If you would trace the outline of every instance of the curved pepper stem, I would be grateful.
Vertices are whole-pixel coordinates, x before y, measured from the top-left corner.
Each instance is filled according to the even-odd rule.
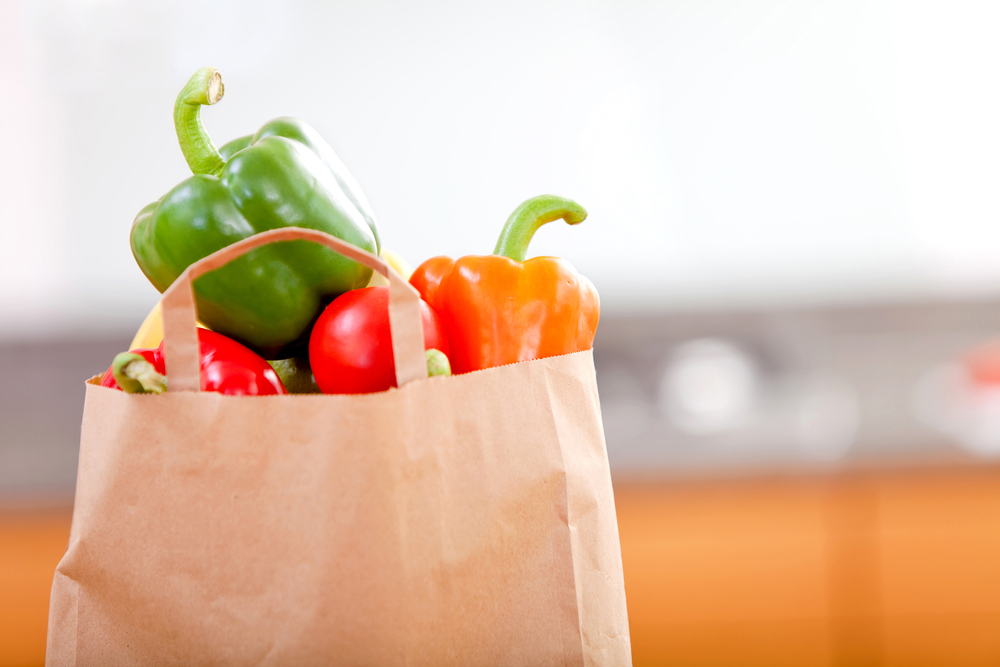
[[[572,225],[582,222],[587,216],[586,209],[569,199],[553,195],[541,195],[525,201],[511,214],[502,231],[493,254],[507,257],[513,260],[523,262],[526,257],[528,245],[536,231],[544,224],[561,219]]]
[[[225,162],[204,128],[200,116],[200,106],[216,104],[224,96],[224,88],[219,71],[213,67],[203,67],[194,74],[180,92],[176,100],[174,110],[174,121],[178,140],[186,161],[193,173],[219,176],[225,166]]]
[[[155,367],[139,354],[126,352],[117,355],[112,364],[112,373],[120,388],[127,393],[153,393],[160,394],[166,391],[167,378],[163,375],[156,371]]]

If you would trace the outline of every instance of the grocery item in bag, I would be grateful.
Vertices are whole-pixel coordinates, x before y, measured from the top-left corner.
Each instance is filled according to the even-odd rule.
[[[237,242],[190,266],[162,297],[169,391],[161,395],[124,393],[87,383],[77,493],[69,546],[55,573],[50,608],[47,665],[320,665],[629,665],[631,657],[618,533],[591,350],[445,377],[427,377],[417,292],[379,258],[318,231],[281,228]],[[262,244],[292,240],[313,240],[383,273],[390,282],[389,316],[398,389],[363,395],[228,396],[199,391],[198,351],[191,280]]]

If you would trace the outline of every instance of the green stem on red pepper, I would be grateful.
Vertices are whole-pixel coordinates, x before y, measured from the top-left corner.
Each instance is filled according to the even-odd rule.
[[[200,115],[200,106],[216,104],[224,96],[224,88],[219,71],[213,67],[203,67],[194,74],[178,95],[174,108],[174,121],[178,140],[184,156],[192,172],[196,174],[208,174],[220,176],[226,164],[203,126]]]
[[[115,380],[125,393],[151,393],[160,394],[166,391],[167,377],[156,371],[153,364],[146,360],[142,355],[131,352],[125,352],[117,355],[113,361],[111,369]]]
[[[587,216],[587,211],[577,203],[569,199],[553,195],[542,195],[530,199],[521,204],[509,217],[501,233],[493,254],[507,257],[520,262],[525,261],[528,246],[535,232],[544,224],[561,219],[572,225],[582,222]]]

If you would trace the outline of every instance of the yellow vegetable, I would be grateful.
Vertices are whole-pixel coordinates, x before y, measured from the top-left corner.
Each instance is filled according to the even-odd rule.
[[[148,349],[157,348],[163,340],[163,329],[162,314],[160,302],[157,302],[138,329],[128,349],[130,350],[139,349]],[[208,329],[201,322],[197,322],[197,326]]]
[[[154,348],[158,347],[163,337],[163,332],[162,313],[160,304],[158,301],[138,329],[129,347],[129,350]]]
[[[395,270],[406,279],[408,280],[413,271],[412,267],[401,257],[392,251],[387,249],[382,249],[379,256],[383,259]],[[388,285],[387,279],[377,272],[374,272],[368,286],[383,286]]]

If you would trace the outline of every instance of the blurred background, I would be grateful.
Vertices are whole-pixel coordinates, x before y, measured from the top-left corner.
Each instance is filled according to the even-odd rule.
[[[106,369],[159,298],[132,260],[127,237],[135,213],[189,175],[171,125],[173,98],[197,67],[215,64],[226,82],[226,99],[201,114],[217,146],[279,115],[300,116],[323,134],[357,178],[376,212],[384,244],[415,265],[431,256],[489,253],[508,214],[526,197],[551,192],[575,198],[591,212],[580,227],[550,224],[537,233],[530,254],[564,256],[596,284],[603,301],[595,354],[620,527],[635,665],[1000,665],[1000,347],[1000,278],[999,117],[1000,7],[994,3],[879,0],[580,2],[126,2],[119,0],[0,0],[0,244],[0,533],[0,666],[43,664],[49,586],[68,537],[85,379]]]

